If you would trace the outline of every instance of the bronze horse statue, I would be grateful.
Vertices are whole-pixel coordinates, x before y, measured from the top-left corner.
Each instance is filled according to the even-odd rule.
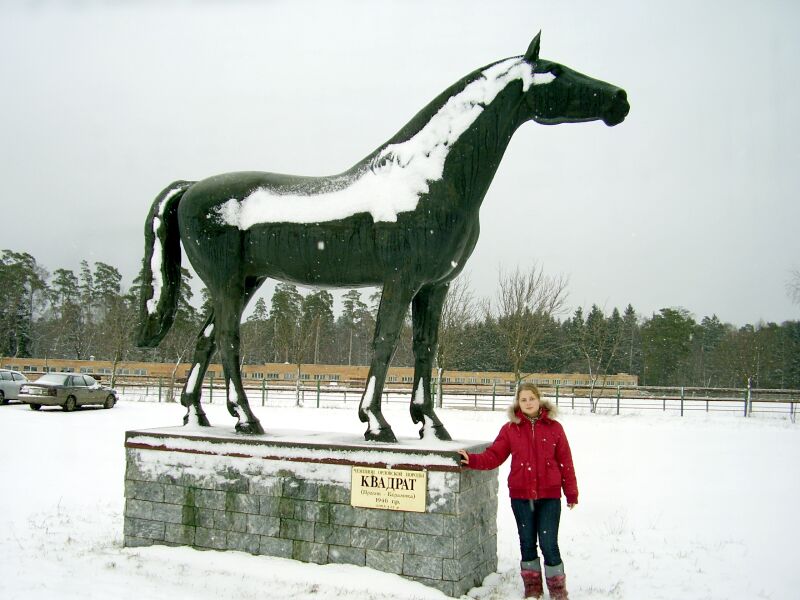
[[[177,181],[162,191],[154,201],[146,221],[138,345],[152,348],[164,338],[174,319],[180,282],[181,241],[190,261],[207,288],[213,308],[198,336],[191,372],[181,395],[187,424],[192,411],[200,426],[209,424],[200,403],[202,380],[215,347],[219,348],[227,385],[227,409],[237,420],[237,432],[260,435],[264,430],[248,404],[239,369],[239,326],[244,307],[267,278],[321,287],[382,286],[367,384],[358,409],[359,420],[368,424],[364,439],[395,443],[396,438],[381,412],[381,397],[387,371],[409,303],[412,307],[415,368],[410,409],[413,423],[421,423],[420,435],[446,440],[452,439],[434,411],[430,382],[442,309],[450,281],[462,271],[478,240],[480,206],[514,131],[529,120],[545,125],[602,119],[609,127],[622,122],[630,109],[624,90],[539,57],[540,38],[537,34],[524,55],[500,60],[464,76],[426,106],[392,138],[342,174],[322,177],[297,176],[264,172],[231,172],[195,182]]]

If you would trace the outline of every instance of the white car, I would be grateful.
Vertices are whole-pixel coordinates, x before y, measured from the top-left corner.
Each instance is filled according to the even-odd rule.
[[[20,387],[29,381],[21,372],[4,369],[0,369],[0,404],[7,404],[9,400],[18,400],[18,395]]]

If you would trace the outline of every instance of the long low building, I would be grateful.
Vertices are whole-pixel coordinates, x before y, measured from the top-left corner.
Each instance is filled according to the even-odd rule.
[[[188,377],[192,364],[181,362],[175,370],[175,363],[162,363],[122,361],[116,364],[116,374],[112,362],[101,360],[79,360],[1,357],[0,362],[4,368],[23,372],[32,380],[39,374],[51,371],[75,372],[97,375],[106,380],[114,374],[116,379],[131,381],[138,379],[169,378],[175,377],[182,380]],[[318,382],[327,385],[365,386],[369,366],[305,364],[299,368],[299,381],[310,384]],[[442,385],[472,387],[493,387],[513,390],[515,383],[514,373],[509,372],[444,371]],[[283,363],[243,365],[242,372],[245,385],[252,386],[265,384],[296,383],[298,376],[298,365]],[[524,380],[546,387],[565,386],[582,386],[591,384],[590,375],[581,373],[524,373]],[[396,387],[413,384],[413,367],[389,367],[386,384]],[[629,387],[638,385],[638,376],[620,373],[601,378],[597,383],[606,386],[620,386]],[[211,364],[206,374],[206,380],[219,379],[223,376],[221,364]]]

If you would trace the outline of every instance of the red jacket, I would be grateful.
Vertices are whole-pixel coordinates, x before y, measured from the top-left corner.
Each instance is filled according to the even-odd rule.
[[[568,504],[576,504],[578,500],[578,489],[570,449],[566,435],[560,423],[548,417],[547,411],[542,409],[535,426],[519,411],[509,417],[510,421],[503,426],[494,442],[481,454],[469,454],[469,468],[480,470],[489,470],[497,468],[511,455],[512,459],[508,483],[511,498],[527,499],[560,498],[562,487]]]

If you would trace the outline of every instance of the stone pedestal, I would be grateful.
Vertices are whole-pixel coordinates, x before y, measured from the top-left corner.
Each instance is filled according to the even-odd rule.
[[[130,546],[161,544],[240,551],[317,563],[346,563],[370,567],[430,585],[451,596],[460,596],[496,570],[497,471],[482,472],[461,469],[456,449],[482,450],[485,442],[402,440],[400,444],[378,444],[359,441],[353,436],[294,431],[277,431],[261,436],[239,436],[220,429],[183,427],[133,431],[126,433],[126,455],[124,544]],[[352,467],[386,468],[393,472],[423,471],[428,475],[423,513],[351,506]]]

